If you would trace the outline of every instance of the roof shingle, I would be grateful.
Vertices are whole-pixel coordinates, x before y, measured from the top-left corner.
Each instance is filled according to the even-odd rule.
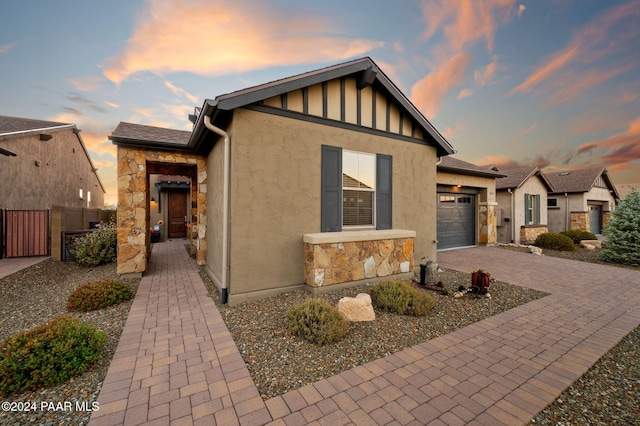
[[[187,145],[191,135],[190,131],[177,130],[145,125],[136,124],[124,122],[120,122],[109,138],[113,141],[125,139],[139,142],[160,143],[180,145]]]
[[[0,116],[0,135],[8,133],[23,132],[54,127],[69,125],[69,123],[64,123],[49,121],[34,119],[16,117],[6,116]]]
[[[546,177],[552,185],[554,193],[573,193],[586,192],[590,191],[598,177],[604,173],[605,173],[606,169],[602,167],[597,168],[593,168],[573,170],[563,171],[558,171],[550,173],[544,173]]]

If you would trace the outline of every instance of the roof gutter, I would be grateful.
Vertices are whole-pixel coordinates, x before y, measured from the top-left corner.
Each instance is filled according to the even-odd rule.
[[[228,133],[212,124],[210,115],[204,115],[204,124],[206,128],[222,137],[223,137],[224,143],[223,200],[222,250],[222,266],[221,289],[221,303],[226,304],[228,300],[227,278],[228,262],[228,230],[229,214],[230,160],[230,138]]]
[[[17,137],[28,136],[40,134],[45,132],[56,131],[75,128],[75,124],[62,124],[64,125],[35,129],[24,130],[2,133],[0,135],[0,140],[11,139]]]

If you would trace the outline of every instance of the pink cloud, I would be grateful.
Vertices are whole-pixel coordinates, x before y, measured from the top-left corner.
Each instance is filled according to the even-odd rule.
[[[640,116],[628,124],[627,129],[600,140],[591,141],[580,146],[578,150],[578,155],[583,155],[596,156],[605,164],[613,169],[620,170],[630,167],[630,163],[640,159]]]
[[[267,6],[262,3],[250,3],[229,1],[225,4],[215,3],[204,0],[186,0],[181,2],[163,1],[148,2],[148,9],[139,20],[133,34],[120,54],[104,63],[104,73],[107,78],[117,84],[138,72],[147,71],[159,74],[184,71],[210,76],[215,76],[289,64],[298,64],[342,60],[365,53],[382,46],[383,42],[339,35],[339,31],[333,27],[329,16],[306,15],[291,9],[284,10],[274,5]]]
[[[520,18],[526,9],[526,7],[522,4],[521,3],[518,7],[517,17]]]
[[[512,89],[511,94],[521,93],[526,94],[546,83],[547,92],[553,92],[551,103],[565,102],[574,98],[577,93],[588,89],[629,70],[635,65],[632,61],[633,55],[624,55],[632,50],[635,43],[629,43],[629,39],[635,37],[637,19],[640,15],[640,0],[634,0],[625,4],[615,6],[599,16],[576,33],[567,46],[553,54],[533,71],[524,81]],[[595,71],[591,68],[600,62],[606,71]],[[557,89],[561,88],[563,93],[557,94]],[[617,58],[617,56],[626,57],[626,60]],[[570,82],[569,88],[565,86],[566,82]]]
[[[475,84],[481,87],[487,84],[494,76],[496,72],[498,64],[497,59],[494,55],[492,62],[487,65],[484,69],[474,71],[474,78]]]
[[[444,64],[437,70],[429,74],[415,84],[412,88],[410,97],[418,109],[424,112],[427,118],[431,118],[435,116],[445,95],[452,89],[464,83],[465,71],[471,61],[471,57],[466,54],[460,53]]]
[[[493,50],[495,33],[498,26],[495,19],[502,14],[502,21],[508,20],[516,0],[435,0],[423,3],[423,15],[426,25],[423,35],[425,39],[430,39],[440,32],[443,39],[432,48],[431,57],[435,58],[429,74],[417,82],[411,89],[411,97],[418,108],[431,118],[436,114],[442,101],[447,94],[464,83],[467,68],[471,60],[468,50],[479,42],[483,43],[490,54]],[[484,85],[494,76],[496,64],[495,60],[486,68],[478,72],[476,78],[479,85]],[[470,94],[469,89],[458,93],[458,99],[462,99]]]

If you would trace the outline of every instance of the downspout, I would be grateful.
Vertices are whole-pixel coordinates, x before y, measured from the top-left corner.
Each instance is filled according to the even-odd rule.
[[[230,156],[229,151],[230,139],[228,133],[212,124],[210,116],[204,115],[204,123],[207,128],[213,132],[224,138],[224,161],[223,184],[223,209],[222,242],[222,261],[221,294],[221,303],[225,305],[228,301],[227,276],[228,250],[228,237],[229,205],[229,190],[230,180],[229,176],[230,172]]]
[[[514,202],[514,194],[510,188],[508,188],[508,191],[510,195],[510,207],[511,237],[511,242],[515,244],[515,233]]]
[[[570,228],[570,217],[569,206],[568,193],[565,193],[565,226],[565,230],[569,230]]]

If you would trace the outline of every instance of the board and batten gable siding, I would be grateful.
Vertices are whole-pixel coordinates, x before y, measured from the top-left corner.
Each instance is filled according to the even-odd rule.
[[[403,114],[400,106],[386,95],[382,90],[373,86],[368,86],[361,89],[356,88],[356,79],[351,76],[314,85],[269,98],[263,101],[263,105],[274,108],[295,112],[342,122],[419,140],[424,139],[422,129],[416,125],[408,114]]]
[[[414,252],[417,259],[427,256],[434,260],[436,256],[435,178],[436,148],[422,144],[312,122],[243,108],[235,109],[232,124],[230,226],[230,255],[229,290],[231,304],[253,295],[265,295],[272,291],[304,285],[304,254],[303,235],[321,232],[322,145],[330,145],[349,150],[392,156],[392,184],[393,190],[392,209],[393,229],[416,230]],[[214,214],[210,210],[208,230],[210,239],[221,238],[215,233]],[[421,186],[421,191],[414,191],[417,183]]]

